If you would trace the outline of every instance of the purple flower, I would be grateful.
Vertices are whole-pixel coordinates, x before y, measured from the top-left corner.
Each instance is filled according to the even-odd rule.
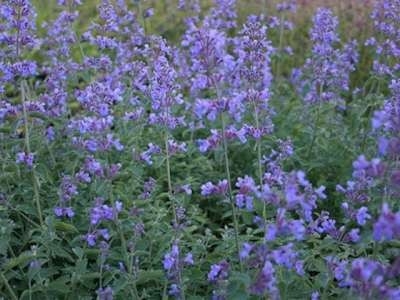
[[[253,248],[253,246],[252,245],[248,243],[244,243],[242,246],[242,248],[240,252],[240,259],[247,259],[245,258],[249,257],[250,253]]]
[[[24,164],[30,168],[34,167],[33,166],[34,159],[34,155],[33,153],[19,152],[16,156],[16,163],[20,164]]]
[[[313,292],[311,296],[311,300],[319,300],[320,299],[320,295],[319,292],[315,291],[316,292]]]
[[[213,194],[215,189],[215,186],[211,183],[213,182],[208,182],[204,184],[201,187],[201,195],[204,196],[209,196]]]
[[[163,266],[166,271],[168,271],[172,270],[174,266],[178,263],[179,255],[179,249],[177,245],[173,245],[171,251],[165,254],[163,261]]]
[[[97,175],[95,176],[103,177],[104,176],[104,172],[103,167],[99,161],[97,160],[92,156],[88,156],[87,158],[86,156],[84,167],[87,172],[92,175]]]
[[[396,0],[375,1],[374,9],[371,16],[376,30],[378,31],[377,35],[377,39],[371,38],[373,39],[368,40],[368,44],[375,46],[377,57],[373,64],[374,70],[378,75],[392,75],[400,70],[400,66],[398,63],[398,59],[400,56],[399,36],[398,35],[400,28],[399,24],[400,20],[399,14],[400,10],[400,3]]]
[[[297,87],[300,94],[304,95],[305,102],[313,104],[313,103],[334,101],[340,104],[342,103],[341,92],[349,90],[350,73],[355,70],[355,65],[358,60],[358,54],[355,49],[357,45],[355,41],[344,45],[342,49],[336,49],[335,46],[340,40],[337,32],[338,22],[338,18],[334,16],[332,10],[325,8],[318,8],[313,18],[313,26],[310,32],[310,36],[313,43],[312,56],[306,60],[304,67],[293,74],[293,79]]]
[[[222,280],[228,279],[229,265],[226,261],[223,260],[217,264],[212,264],[209,272],[207,276],[208,281],[212,282],[216,282]]]
[[[224,180],[220,180],[215,186],[213,183],[209,182],[206,183],[201,186],[201,195],[204,196],[224,195],[227,193],[228,189],[228,182],[225,178]]]
[[[156,186],[156,181],[154,178],[150,177],[144,182],[143,187],[143,192],[140,196],[141,199],[149,199]]]
[[[180,296],[181,292],[181,291],[180,287],[176,284],[171,284],[168,292],[169,295],[173,296],[178,298]]]
[[[391,211],[388,204],[384,202],[379,218],[373,227],[373,235],[374,239],[378,241],[382,241],[396,239],[400,238],[400,212],[394,213]]]
[[[92,225],[96,225],[102,221],[105,220],[115,220],[115,219],[118,215],[118,214],[122,209],[122,203],[118,201],[115,203],[115,207],[111,207],[101,203],[104,201],[100,198],[96,198],[96,205],[90,209],[90,222]]]
[[[359,233],[360,231],[357,227],[356,229],[352,229],[348,234],[349,238],[351,242],[356,243],[360,240],[360,236]]]
[[[262,269],[257,276],[255,281],[250,288],[251,293],[261,296],[268,292],[272,299],[278,299],[279,291],[276,285],[277,284],[275,276],[275,270],[271,262],[267,260],[264,264]]]
[[[368,218],[369,220],[371,217],[368,213],[368,208],[364,206],[357,211],[356,216],[357,223],[360,225],[365,225]]]
[[[334,278],[339,281],[339,285],[344,286],[349,285],[346,281],[347,275],[348,275],[347,270],[348,262],[344,260],[342,260],[342,261],[335,257],[330,256],[326,258],[327,263],[330,270],[333,274]]]
[[[193,265],[194,263],[194,261],[192,253],[189,252],[185,257],[184,259],[184,263],[189,265]]]
[[[152,144],[154,143],[149,143],[148,145],[148,149],[140,154],[140,159],[144,161],[149,165],[152,165],[153,163],[152,159],[152,155],[157,154],[161,152],[161,150],[159,146]]]
[[[113,291],[110,286],[106,288],[101,288],[97,290],[97,294],[99,298],[99,300],[113,300]]]
[[[57,217],[66,217],[71,218],[75,216],[75,213],[72,207],[58,207],[58,206],[53,209],[54,213]]]
[[[92,247],[96,244],[96,240],[97,238],[95,234],[87,234],[85,238],[86,241],[89,246]]]
[[[304,275],[303,267],[302,262],[298,260],[298,255],[293,248],[295,246],[291,243],[288,244],[277,249],[272,251],[271,256],[271,257],[276,264],[284,266],[289,269],[296,269],[297,273],[300,275]]]

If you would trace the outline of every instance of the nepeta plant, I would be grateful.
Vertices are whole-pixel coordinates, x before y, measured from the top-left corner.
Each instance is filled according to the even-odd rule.
[[[313,18],[313,26],[310,32],[310,38],[313,43],[312,50],[312,56],[306,60],[305,64],[302,69],[295,70],[293,75],[300,94],[304,97],[304,102],[312,104],[323,102],[335,102],[339,104],[343,101],[341,94],[349,90],[349,76],[351,72],[355,70],[355,66],[358,60],[358,55],[355,49],[357,45],[355,41],[344,45],[341,49],[336,49],[335,45],[337,45],[340,41],[337,30],[338,22],[338,18],[334,16],[332,11],[326,8],[319,8],[316,12]]]
[[[376,57],[373,63],[373,69],[377,74],[382,75],[397,76],[400,66],[397,61],[399,56],[399,32],[400,34],[399,22],[400,2],[396,0],[388,0],[386,1],[377,1],[375,4],[374,9],[371,15],[374,25],[377,31],[378,35],[370,38],[366,41],[366,45],[372,45],[376,47]]]
[[[368,49],[358,48],[356,42],[343,43],[339,21],[331,9],[317,8],[310,28],[302,18],[305,1],[285,1],[275,5],[276,17],[256,3],[228,0],[211,2],[195,1],[148,1],[102,0],[90,14],[85,11],[92,1],[56,1],[54,14],[43,12],[44,5],[38,5],[38,18],[32,1],[13,0],[0,3],[0,299],[64,298],[101,299],[259,299],[399,299],[400,269],[398,242],[400,237],[399,186],[399,105],[397,1],[376,1],[371,18],[377,30],[367,42],[376,46],[375,64]],[[370,80],[379,79],[379,89],[370,89],[366,97],[355,86],[361,70],[373,70]],[[290,79],[287,75],[292,65],[302,65]],[[252,11],[251,5],[255,5],[267,14]],[[372,129],[357,117],[371,120]],[[310,41],[311,52],[303,51]]]

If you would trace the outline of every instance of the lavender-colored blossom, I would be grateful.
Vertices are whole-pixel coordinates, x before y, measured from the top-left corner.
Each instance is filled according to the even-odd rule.
[[[276,264],[284,266],[289,269],[295,269],[298,274],[300,275],[304,275],[303,266],[302,268],[302,263],[298,258],[298,254],[294,251],[293,246],[294,248],[294,244],[290,243],[277,249],[272,251],[271,253],[271,257],[272,259]]]
[[[253,208],[253,195],[258,196],[258,188],[255,183],[254,179],[246,175],[243,179],[239,177],[235,187],[239,188],[238,194],[236,196],[236,205],[240,208],[246,207],[247,210],[251,211]]]
[[[194,261],[192,253],[188,252],[182,260],[180,249],[178,243],[180,241],[176,241],[172,246],[171,251],[167,252],[164,256],[163,261],[163,265],[164,269],[167,273],[168,278],[172,283],[170,287],[171,296],[172,295],[178,298],[181,296],[181,290],[183,282],[181,277],[182,271],[184,266],[190,266],[194,264]]]
[[[24,164],[30,168],[34,167],[33,166],[34,161],[35,157],[34,153],[19,152],[16,156],[16,163],[20,164]]]
[[[388,204],[384,202],[379,218],[373,227],[373,236],[375,240],[380,241],[385,241],[385,240],[389,241],[393,239],[397,239],[400,238],[400,212],[394,213],[391,211]]]
[[[301,70],[296,70],[293,74],[294,81],[298,88],[298,92],[304,96],[304,100],[308,103],[329,102],[335,102],[339,104],[343,101],[340,94],[349,90],[349,76],[351,72],[355,70],[355,65],[358,60],[358,55],[355,49],[357,45],[355,41],[344,45],[342,49],[336,49],[335,46],[340,40],[337,32],[338,18],[334,16],[331,10],[326,8],[319,8],[313,18],[313,26],[310,32],[310,37],[313,43],[312,56],[306,60],[305,64]]]
[[[208,281],[213,282],[217,282],[221,280],[224,280],[228,278],[229,270],[230,268],[228,262],[224,261],[222,261],[217,264],[215,264],[211,265],[210,270],[207,276]]]
[[[111,287],[107,287],[105,288],[101,288],[97,290],[97,293],[99,300],[113,300],[113,291]]]
[[[252,245],[248,243],[244,243],[242,246],[242,248],[239,254],[241,260],[246,259],[248,257],[249,257],[251,250],[252,252],[253,247]]]
[[[279,236],[283,236],[292,235],[298,240],[304,239],[306,233],[306,229],[304,225],[304,221],[300,219],[301,220],[286,220],[286,210],[283,208],[278,208],[275,223],[269,224],[266,227],[265,238],[267,241],[271,241],[275,240]]]
[[[352,229],[348,234],[349,238],[351,242],[356,243],[360,240],[360,236],[359,233],[360,231],[357,227],[356,229]]]
[[[179,263],[179,248],[177,244],[173,245],[171,251],[165,254],[163,261],[163,266],[166,271],[171,271],[175,265]]]
[[[213,183],[209,182],[206,183],[201,186],[201,195],[204,196],[224,195],[226,195],[226,194],[228,190],[228,182],[225,178],[224,180],[220,180],[215,186]]]
[[[160,147],[152,143],[149,143],[148,145],[148,149],[140,154],[140,159],[144,161],[149,165],[152,165],[153,163],[152,159],[152,155],[160,153],[161,151]]]
[[[36,74],[37,70],[36,62],[22,59],[24,52],[33,49],[39,45],[39,41],[35,35],[36,27],[36,12],[31,2],[26,0],[11,0],[0,3],[0,56],[1,60],[0,67],[0,95],[4,90],[4,85],[18,77],[25,78]]]
[[[297,6],[296,1],[294,0],[290,0],[292,1],[285,1],[281,2],[276,5],[276,9],[280,12],[287,11],[289,11],[293,13],[296,12]]]
[[[320,299],[320,295],[319,292],[315,291],[317,292],[313,292],[311,296],[311,300],[319,300]]]
[[[154,59],[153,64],[153,70],[149,75],[149,79],[153,83],[144,92],[148,95],[151,101],[151,112],[149,119],[150,124],[159,125],[166,129],[174,129],[179,126],[185,125],[184,116],[179,115],[179,108],[183,106],[184,102],[181,93],[181,87],[177,80],[178,75],[173,64],[168,57],[171,56],[172,49],[168,46],[164,40],[156,40],[159,44],[160,50]]]
[[[348,261],[343,260],[339,260],[339,259],[335,257],[330,256],[326,258],[326,259],[328,266],[333,275],[336,280],[338,280],[340,286],[344,286],[348,285],[348,282],[346,282],[348,274],[347,270],[348,262]]]
[[[400,69],[400,65],[397,60],[400,56],[400,40],[399,38],[400,28],[399,24],[400,20],[400,2],[397,0],[385,0],[383,1],[376,1],[371,15],[375,28],[378,32],[376,38],[373,37],[367,41],[367,44],[375,47],[377,57],[374,61],[373,66],[375,72],[380,75],[395,75]]]
[[[84,170],[88,173],[99,177],[103,177],[104,175],[104,169],[101,163],[92,156],[87,156],[84,163]]]
[[[277,284],[275,274],[275,270],[271,262],[267,260],[264,264],[261,270],[257,276],[256,280],[250,288],[251,293],[259,296],[267,294],[273,299],[279,299],[279,291],[276,285]]]
[[[54,214],[58,217],[66,217],[71,218],[75,216],[75,213],[72,207],[63,207],[55,206],[53,210]]]
[[[365,225],[367,220],[371,218],[371,216],[368,212],[368,208],[363,206],[357,211],[356,216],[357,223],[360,225]]]
[[[103,204],[103,199],[101,198],[97,198],[95,202],[97,202],[95,206],[91,208],[90,213],[90,222],[92,225],[96,225],[102,221],[105,220],[115,220],[118,215],[118,213],[122,211],[122,203],[118,201],[116,201],[114,206],[109,206],[105,204]]]
[[[149,199],[156,186],[156,181],[154,178],[150,177],[144,182],[143,187],[143,192],[140,196],[141,199]]]

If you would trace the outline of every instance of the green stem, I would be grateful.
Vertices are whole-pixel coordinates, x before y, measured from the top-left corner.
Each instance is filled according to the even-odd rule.
[[[9,293],[11,295],[11,299],[16,300],[18,300],[18,298],[15,294],[12,288],[9,284],[7,279],[2,272],[1,274],[0,272],[0,277]]]
[[[34,226],[40,228],[41,228],[41,225],[40,225],[31,219],[23,213],[16,209],[17,208],[10,207],[12,208],[10,209],[14,211],[23,218]]]
[[[166,167],[168,186],[168,194],[172,205],[174,221],[175,222],[175,226],[178,226],[178,218],[176,212],[176,207],[175,198],[173,197],[172,188],[171,171],[170,162],[170,158],[168,140],[169,135],[168,130],[166,127],[165,132],[165,136],[164,140],[165,144],[166,162]],[[182,300],[185,300],[185,293],[182,278],[181,270],[182,269],[178,268],[178,280],[181,287],[180,292],[180,296]]]
[[[25,134],[25,146],[28,153],[28,154],[31,153],[30,141],[29,132],[28,119],[28,115],[26,105],[26,93],[24,85],[26,85],[26,81],[22,81],[20,86],[21,90],[21,96],[23,111],[24,124]],[[40,201],[39,188],[38,180],[35,173],[35,169],[33,167],[31,171],[32,173],[32,181],[34,193],[34,199],[36,206],[37,211],[40,225],[43,226],[44,223],[42,213]]]
[[[284,23],[284,15],[285,14],[281,13],[280,22],[279,41],[278,51],[278,55],[276,71],[276,77],[279,83],[280,79],[280,76],[282,60],[282,47],[283,43]]]
[[[231,183],[231,175],[229,162],[228,149],[227,141],[226,136],[226,127],[223,113],[221,117],[222,122],[222,126],[223,148],[224,154],[225,170],[228,182],[228,195],[231,206],[233,220],[234,224],[235,238],[235,243],[238,256],[241,270],[243,269],[241,259],[240,261],[240,257],[239,236],[238,238],[239,233],[239,229],[237,215],[236,207],[233,198],[233,193]]]
[[[320,119],[322,105],[322,101],[321,97],[323,92],[323,84],[321,84],[319,90],[319,96],[318,103],[317,114],[316,119],[313,125],[312,134],[312,140],[310,146],[308,150],[307,157],[309,158],[312,153],[313,148],[317,138],[318,132],[318,126]]]
[[[229,161],[228,149],[228,145],[226,137],[226,126],[223,112],[221,115],[222,131],[223,146],[224,158],[225,170],[228,182],[228,193],[229,201],[231,206],[232,216],[234,224],[235,244],[238,257],[239,261],[240,269],[243,273],[243,267],[242,262],[240,258],[239,233],[239,229],[237,213],[235,203],[234,203],[232,187],[231,182],[231,175]],[[217,83],[213,79],[213,82],[216,92],[218,100],[222,99],[221,98],[220,90]]]
[[[168,142],[168,138],[169,134],[167,129],[165,132],[164,142],[165,144],[166,165],[166,169],[168,186],[168,195],[172,205],[174,221],[177,226],[178,222],[178,221],[176,213],[176,207],[175,200],[173,196],[171,175],[170,158]]]
[[[139,0],[138,3],[138,12],[143,23],[144,34],[146,35],[148,31],[147,29],[147,25],[146,18],[145,18],[141,3],[142,0]]]
[[[263,179],[262,160],[261,143],[260,139],[257,139],[256,142],[258,166],[258,175],[259,179],[260,189],[262,189],[263,183]],[[259,116],[257,106],[255,102],[256,101],[253,101],[254,109],[254,113],[256,125],[257,130],[260,131]],[[263,202],[263,215],[264,221],[266,218],[266,204],[264,200]]]
[[[120,237],[122,250],[123,251],[124,261],[128,269],[128,273],[131,280],[132,277],[133,289],[133,291],[131,286],[129,286],[129,291],[131,295],[134,299],[140,299],[137,288],[136,283],[136,279],[133,279],[132,270],[132,266],[130,262],[130,255],[128,254],[127,247],[127,242],[124,235],[122,228],[121,222],[117,216],[115,223]],[[113,189],[112,182],[110,179],[110,186],[109,190],[110,200],[114,207],[115,207],[115,200],[113,196]]]

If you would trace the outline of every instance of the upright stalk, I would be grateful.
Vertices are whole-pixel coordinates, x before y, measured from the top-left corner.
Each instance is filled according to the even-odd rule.
[[[243,271],[242,261],[241,261],[240,257],[239,234],[239,229],[237,213],[236,208],[233,197],[233,193],[231,183],[231,176],[229,160],[228,149],[228,145],[226,137],[226,127],[224,115],[222,112],[221,117],[223,146],[224,158],[225,169],[226,175],[228,182],[228,196],[231,207],[232,215],[234,224],[235,242],[238,257],[241,271]],[[217,95],[218,100],[220,100],[221,96],[219,88],[216,82],[213,79],[213,81]]]
[[[8,291],[12,300],[18,300],[18,298],[14,292],[7,279],[1,271],[0,276],[0,278],[3,282],[4,285]]]
[[[282,58],[283,37],[284,29],[284,15],[282,11],[281,13],[280,20],[279,39],[278,54],[276,70],[276,78],[278,79],[278,83],[279,82],[281,70]]]
[[[139,0],[138,3],[138,12],[140,16],[141,20],[142,18],[144,33],[146,34],[148,33],[146,21],[141,3],[142,0]]]
[[[171,174],[170,158],[168,141],[169,135],[168,129],[166,126],[165,133],[164,141],[165,143],[166,163],[166,167],[168,186],[168,194],[172,207],[175,226],[178,226],[178,219],[176,211],[176,206],[175,199],[173,195],[172,185]],[[179,266],[178,271],[178,279],[180,287],[180,294],[181,300],[185,300],[185,295],[182,278],[181,269]]]
[[[228,152],[228,148],[226,136],[226,127],[223,113],[221,116],[222,128],[223,145],[224,157],[225,170],[228,182],[228,195],[231,206],[232,213],[234,225],[235,237],[235,243],[240,264],[240,268],[242,269],[242,263],[240,259],[240,254],[239,239],[238,234],[239,236],[239,230],[237,214],[236,208],[233,197],[233,193],[231,183],[231,176],[229,160]]]
[[[136,278],[133,278],[132,264],[130,262],[130,255],[128,254],[127,247],[127,242],[124,235],[121,222],[117,216],[116,221],[117,230],[118,232],[121,240],[121,244],[123,251],[123,253],[125,264],[127,267],[129,278],[132,282],[132,286],[133,287],[129,286],[129,291],[132,297],[133,296],[135,300],[136,299],[140,299],[137,288],[136,282]],[[114,208],[115,206],[115,200],[113,196],[112,187],[112,183],[110,179],[110,198],[111,202],[113,205]],[[102,272],[103,265],[101,263],[100,272]],[[100,287],[102,288],[101,284],[101,280],[100,283]]]
[[[25,137],[25,147],[28,154],[31,153],[30,141],[29,132],[28,119],[28,115],[26,105],[26,100],[25,81],[22,81],[20,86],[21,92],[21,96],[23,112],[24,123]],[[43,226],[43,219],[40,201],[39,189],[38,180],[36,176],[34,168],[31,169],[32,177],[32,181],[34,193],[34,199],[36,206],[37,211],[40,225]]]
[[[318,134],[318,124],[320,120],[322,101],[321,97],[323,90],[323,85],[321,84],[319,91],[319,96],[318,103],[317,114],[316,119],[313,125],[312,134],[312,140],[309,148],[308,151],[307,157],[310,157],[311,154]]]
[[[168,130],[165,131],[164,141],[165,145],[166,161],[166,168],[168,187],[168,196],[172,206],[173,211],[173,215],[175,224],[178,224],[178,221],[176,213],[176,207],[175,200],[173,196],[172,185],[171,175],[170,158],[168,141],[169,133],[168,135]]]
[[[260,189],[262,189],[263,181],[262,159],[261,144],[261,143],[260,139],[256,139],[257,157],[258,171],[258,175],[259,179]],[[254,109],[254,113],[256,125],[256,129],[260,132],[259,115],[259,114],[256,103],[257,102],[253,101]],[[263,215],[264,221],[266,218],[266,204],[264,200],[263,202]]]

